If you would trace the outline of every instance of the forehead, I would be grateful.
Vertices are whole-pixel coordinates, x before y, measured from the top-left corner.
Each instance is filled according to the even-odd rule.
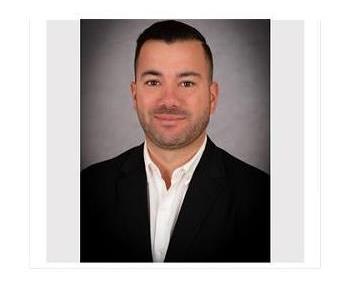
[[[167,71],[173,71],[186,69],[203,73],[208,72],[208,63],[201,42],[195,40],[187,41],[179,41],[168,43],[161,41],[151,40],[146,42],[141,48],[137,63],[137,73],[141,72],[147,69],[155,69]]]

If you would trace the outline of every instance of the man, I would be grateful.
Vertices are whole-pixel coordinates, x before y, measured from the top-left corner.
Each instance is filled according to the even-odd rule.
[[[81,177],[81,262],[270,262],[270,225],[269,178],[265,173],[240,161],[218,147],[207,137],[206,130],[211,115],[215,110],[218,99],[218,84],[213,81],[213,60],[211,51],[204,37],[194,28],[178,21],[164,21],[153,24],[138,37],[134,60],[135,79],[131,84],[133,104],[145,134],[145,143],[126,152],[113,159],[92,166],[83,171]]]

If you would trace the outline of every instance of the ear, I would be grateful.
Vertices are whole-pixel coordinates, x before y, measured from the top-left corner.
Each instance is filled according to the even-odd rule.
[[[210,114],[213,114],[215,112],[217,104],[219,92],[219,88],[218,83],[213,81],[210,85],[209,89],[210,95]]]
[[[132,81],[130,85],[130,91],[132,96],[133,102],[133,106],[135,110],[136,107],[136,82],[134,81]]]

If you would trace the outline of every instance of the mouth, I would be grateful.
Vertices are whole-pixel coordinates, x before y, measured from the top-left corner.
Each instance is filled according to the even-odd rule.
[[[155,117],[155,118],[161,121],[173,121],[184,120],[186,117],[182,115],[166,114],[157,114],[153,116]]]
[[[166,114],[158,114],[154,115],[155,120],[159,122],[162,126],[171,127],[176,125],[180,122],[186,119],[186,117],[182,115]]]

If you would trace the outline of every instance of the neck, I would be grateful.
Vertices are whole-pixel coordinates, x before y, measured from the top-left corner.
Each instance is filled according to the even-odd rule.
[[[174,170],[179,167],[183,165],[191,159],[197,152],[205,140],[206,132],[204,132],[194,141],[190,144],[182,148],[178,149],[173,149],[169,150],[160,148],[153,143],[146,137],[148,151],[152,161],[156,164],[159,169],[166,184],[167,188],[169,188],[171,184],[171,177]]]

